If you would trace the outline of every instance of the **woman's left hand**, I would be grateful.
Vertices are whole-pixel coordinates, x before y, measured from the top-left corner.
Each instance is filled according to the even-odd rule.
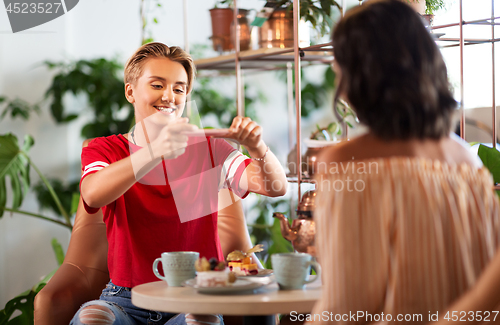
[[[234,118],[232,123],[229,129],[230,131],[227,137],[235,140],[248,149],[246,150],[257,150],[261,147],[265,145],[262,140],[262,129],[257,123],[253,121],[248,117],[242,117],[238,116]]]

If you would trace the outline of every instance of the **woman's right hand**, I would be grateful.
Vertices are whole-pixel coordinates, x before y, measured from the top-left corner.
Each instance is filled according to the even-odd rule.
[[[197,126],[188,123],[188,118],[180,118],[171,122],[166,126],[162,128],[155,140],[151,144],[153,154],[155,159],[160,158],[162,155],[164,159],[174,159],[183,154],[187,146],[188,138],[189,137],[182,133],[191,132],[198,130]]]

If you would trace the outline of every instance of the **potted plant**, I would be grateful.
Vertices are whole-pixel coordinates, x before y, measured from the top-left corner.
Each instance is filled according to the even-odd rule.
[[[445,0],[405,0],[428,22],[428,26],[432,25],[432,21],[434,17],[434,11],[444,8],[445,4]]]
[[[293,30],[293,0],[279,0],[274,4],[275,10],[266,22],[262,26],[259,35],[259,41],[260,47],[266,48],[277,47],[292,47],[294,35]],[[341,10],[341,5],[335,0],[325,0],[321,1],[307,0],[300,0],[300,16],[302,21],[311,23],[314,29],[316,29],[319,35],[322,36],[330,33],[331,26],[333,25],[333,21],[331,17],[332,7],[336,7]],[[308,39],[308,34],[303,36],[299,29],[299,39],[303,38]]]
[[[233,0],[218,0],[213,9],[210,9],[211,22],[212,28],[212,34],[211,38],[213,43],[214,50],[220,53],[234,49],[233,9],[234,5]],[[250,10],[243,9],[239,9],[237,19],[238,19],[240,43],[240,50],[243,51],[248,50],[250,46],[250,27],[248,23],[247,16]]]

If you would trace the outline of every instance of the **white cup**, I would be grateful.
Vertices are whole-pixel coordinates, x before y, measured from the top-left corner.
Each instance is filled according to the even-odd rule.
[[[195,263],[199,256],[199,252],[190,252],[183,251],[179,252],[165,252],[161,254],[161,258],[156,259],[153,264],[153,273],[160,279],[166,281],[169,286],[180,287],[187,280],[194,278],[196,277]],[[158,264],[162,262],[164,276],[161,275],[158,270]]]

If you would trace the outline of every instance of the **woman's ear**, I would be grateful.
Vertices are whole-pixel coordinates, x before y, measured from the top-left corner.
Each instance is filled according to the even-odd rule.
[[[136,101],[135,100],[133,94],[133,90],[132,85],[131,83],[127,83],[126,85],[125,83],[125,95],[127,100],[132,104]]]

